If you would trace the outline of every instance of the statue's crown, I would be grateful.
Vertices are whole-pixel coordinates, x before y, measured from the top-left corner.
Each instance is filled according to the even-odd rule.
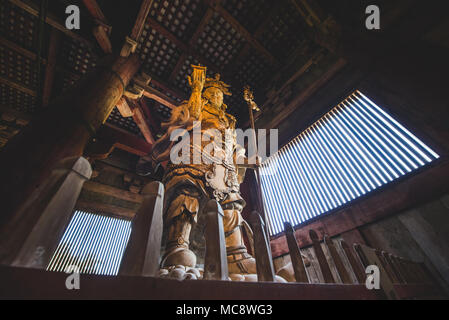
[[[230,85],[225,84],[223,81],[220,81],[220,74],[216,74],[214,78],[206,78],[205,84],[204,87],[205,89],[211,87],[215,87],[221,90],[225,96],[226,95],[230,96],[233,94],[229,91]]]

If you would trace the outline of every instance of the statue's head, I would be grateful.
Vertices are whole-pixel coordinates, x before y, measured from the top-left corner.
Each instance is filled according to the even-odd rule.
[[[213,78],[207,78],[204,87],[205,89],[203,93],[203,97],[207,100],[211,106],[217,109],[225,109],[226,105],[223,103],[224,95],[228,95],[228,96],[232,95],[228,88],[231,87],[220,80],[220,75],[218,74]]]
[[[224,96],[222,91],[219,89],[215,87],[208,87],[203,93],[203,97],[209,102],[211,106],[217,109],[221,108],[223,104],[223,100]]]

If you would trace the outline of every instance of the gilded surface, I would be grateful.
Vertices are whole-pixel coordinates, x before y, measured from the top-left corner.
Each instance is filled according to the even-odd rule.
[[[244,175],[244,170],[236,165],[237,158],[244,156],[244,149],[236,144],[235,127],[236,119],[225,111],[227,107],[223,100],[225,95],[231,95],[228,85],[221,81],[219,75],[212,78],[206,78],[206,67],[193,66],[193,74],[188,78],[192,91],[190,98],[174,110],[171,119],[162,125],[168,132],[155,143],[151,157],[153,162],[158,163],[169,160],[163,180],[166,190],[166,199],[164,225],[168,233],[166,248],[162,263],[164,267],[180,265],[187,267],[195,267],[197,262],[196,256],[189,248],[191,228],[197,221],[203,205],[210,199],[216,199],[222,206],[224,213],[224,224],[229,271],[230,274],[255,274],[256,270],[254,259],[248,254],[242,238],[242,227],[243,220],[241,215],[245,202],[240,194],[240,185]],[[195,155],[201,155],[201,163],[189,164],[175,164],[170,161],[170,152],[176,145],[177,141],[171,141],[170,136],[177,129],[184,129],[191,134],[189,148],[192,161]],[[194,130],[199,130],[203,138],[200,143],[191,137]],[[212,148],[214,152],[204,152],[206,147]]]

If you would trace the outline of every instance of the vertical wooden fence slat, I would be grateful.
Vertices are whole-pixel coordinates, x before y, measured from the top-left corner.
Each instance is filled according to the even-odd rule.
[[[330,269],[329,265],[321,246],[318,236],[314,230],[310,230],[309,233],[310,238],[312,241],[314,250],[321,269],[321,271],[323,275],[325,283],[335,283],[335,280]]]
[[[163,226],[163,221],[162,217],[163,211],[164,186],[159,182],[153,182],[145,186],[141,193],[144,198],[143,202],[132,222],[131,235],[120,266],[119,275],[150,276],[155,276],[159,269],[160,254]]]
[[[223,211],[219,203],[215,200],[210,200],[207,204],[203,212],[204,212],[206,220],[206,231],[205,231],[206,247],[204,273],[204,280],[228,280],[228,269],[226,252],[225,241],[225,237],[223,225]]]
[[[328,237],[329,236],[324,236],[324,242],[326,245],[334,262],[339,275],[341,279],[344,284],[351,284],[352,282],[348,272],[345,267],[341,258],[335,247],[333,240]]]
[[[384,258],[390,266],[396,277],[396,279],[398,282],[399,283],[404,283],[403,275],[402,274],[398,268],[396,264],[391,257],[391,254],[388,253],[384,251],[383,250],[382,254],[384,257]]]
[[[381,251],[379,250],[374,250],[374,251],[377,256],[383,267],[387,273],[388,277],[391,279],[392,283],[399,283],[399,282],[391,268],[391,267],[385,259]]]
[[[296,282],[305,283],[309,283],[302,256],[295,237],[294,230],[291,224],[285,221],[284,225],[286,236],[290,254],[292,264],[295,275]]]
[[[274,268],[272,259],[271,250],[265,229],[264,224],[261,217],[257,211],[253,211],[250,219],[252,224],[254,236],[254,245],[256,262],[258,281],[265,281],[270,282],[274,281]]]
[[[47,181],[26,200],[18,214],[22,216],[11,228],[11,233],[5,246],[7,250],[11,248],[19,248],[18,244],[23,243],[19,251],[15,252],[16,255],[11,254],[10,257],[14,259],[11,265],[22,267],[45,269],[48,265],[68,225],[73,214],[73,210],[82,188],[84,182],[90,179],[92,171],[90,163],[83,157],[66,158],[56,165]],[[29,234],[23,231],[34,222],[34,225]],[[0,263],[7,264],[7,258],[4,262],[0,258]],[[0,252],[4,251],[1,244],[0,245]]]
[[[341,240],[340,242],[343,249],[346,255],[351,266],[358,281],[358,283],[362,284],[365,283],[366,277],[366,275],[362,267],[362,266],[361,262],[357,260],[350,248],[344,240]]]

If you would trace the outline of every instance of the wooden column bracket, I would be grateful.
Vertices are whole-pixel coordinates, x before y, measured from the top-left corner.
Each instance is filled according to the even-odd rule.
[[[324,241],[333,260],[339,275],[341,279],[344,284],[351,284],[352,282],[348,272],[345,267],[341,257],[337,251],[337,250],[333,241],[330,237],[326,236],[325,235],[324,240]]]
[[[159,269],[160,254],[163,226],[163,219],[162,219],[164,195],[164,186],[159,182],[155,181],[145,186],[141,193],[144,199],[142,204],[132,222],[132,232],[126,249],[122,261],[119,272],[120,275],[145,276],[156,276]]]
[[[124,45],[123,46],[121,50],[120,55],[123,57],[127,57],[131,54],[134,53],[137,48],[138,43],[134,40],[127,36],[126,36]]]
[[[254,247],[258,280],[259,281],[274,282],[274,269],[269,241],[265,231],[265,225],[260,215],[257,211],[253,211],[250,217],[250,223],[251,221],[254,237]]]
[[[224,213],[219,203],[215,200],[210,200],[207,204],[204,210],[206,218],[206,229],[205,233],[206,247],[204,271],[203,280],[228,280],[228,269],[226,252],[225,241],[225,237],[223,225],[223,221]]]
[[[285,232],[288,245],[292,264],[295,276],[296,282],[303,283],[309,283],[309,281],[300,250],[298,246],[292,225],[288,222],[285,222],[284,225]]]
[[[313,244],[313,248],[314,248],[317,259],[319,263],[320,267],[325,283],[335,283],[335,280],[331,272],[329,265],[322,248],[317,234],[314,230],[310,230],[309,233],[310,238]]]
[[[45,183],[31,195],[16,214],[16,219],[9,226],[10,234],[3,235],[0,245],[1,257],[0,263],[23,267],[45,269],[58,245],[71,218],[75,204],[85,181],[91,178],[92,170],[89,162],[83,157],[67,158],[57,164]],[[5,255],[8,250],[9,254]]]

